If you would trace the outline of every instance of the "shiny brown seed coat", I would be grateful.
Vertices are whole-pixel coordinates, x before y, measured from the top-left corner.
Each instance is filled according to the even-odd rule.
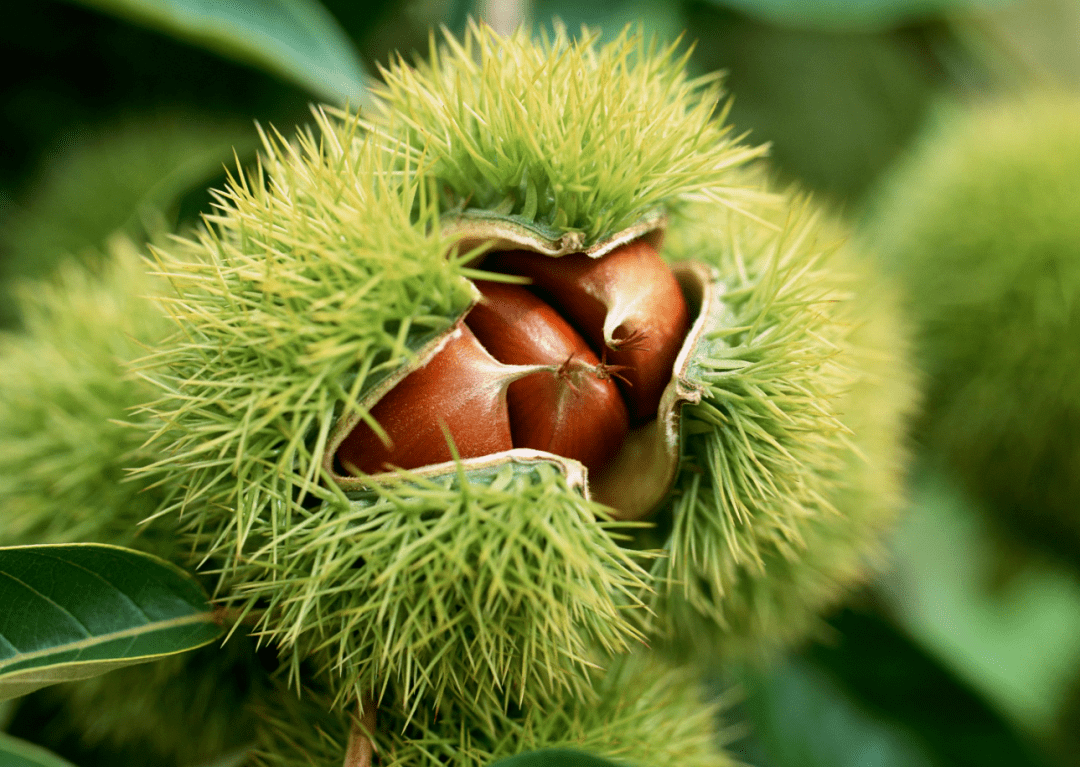
[[[628,431],[628,413],[617,388],[600,366],[600,361],[579,334],[549,305],[522,286],[481,281],[476,284],[484,299],[466,316],[466,322],[489,352],[500,362],[516,365],[552,364],[558,366],[554,372],[543,371],[515,381],[509,386],[508,399],[512,437],[515,446],[542,450],[580,461],[591,472],[598,471],[615,455]]]
[[[634,424],[639,424],[655,416],[663,390],[671,380],[673,365],[690,324],[688,307],[673,273],[654,248],[644,240],[637,240],[597,259],[582,253],[557,258],[521,251],[494,254],[484,265],[491,270],[528,277],[590,343],[604,361],[620,368],[618,378]]]
[[[528,252],[497,253],[485,260],[484,269],[529,277],[536,287],[477,281],[482,298],[434,356],[381,397],[369,413],[388,434],[387,444],[363,421],[353,428],[337,450],[337,465],[347,473],[379,473],[395,467],[412,469],[452,460],[443,429],[448,429],[460,456],[468,459],[524,446],[578,460],[592,473],[601,471],[620,450],[631,426],[655,419],[661,395],[673,375],[673,364],[689,326],[688,307],[673,273],[648,242],[636,241],[595,259],[582,253],[556,258]]]
[[[375,404],[370,414],[386,433],[392,443],[387,446],[365,422],[358,424],[338,448],[338,459],[347,472],[352,473],[352,466],[364,473],[383,472],[392,467],[411,469],[451,460],[452,456],[442,426],[447,426],[461,458],[476,457],[511,449],[512,442],[506,398],[507,387],[519,377],[535,371],[505,365],[492,358],[468,328],[461,327],[425,366],[412,372]]]

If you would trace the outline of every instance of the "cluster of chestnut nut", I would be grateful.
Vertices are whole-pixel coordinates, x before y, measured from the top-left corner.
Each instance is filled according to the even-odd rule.
[[[452,460],[447,430],[462,460],[519,448],[530,448],[580,461],[593,476],[611,462],[630,430],[653,420],[690,325],[688,306],[674,274],[647,239],[638,239],[597,258],[584,252],[555,257],[523,250],[493,253],[482,262],[483,270],[525,278],[527,284],[496,281],[475,281],[482,297],[447,337],[445,344],[426,364],[410,373],[376,402],[369,413],[385,433],[385,439],[364,421],[359,422],[337,447],[337,463],[350,473],[376,474],[394,467],[413,469]]]

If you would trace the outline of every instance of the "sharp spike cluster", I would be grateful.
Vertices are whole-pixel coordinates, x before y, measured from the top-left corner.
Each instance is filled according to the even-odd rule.
[[[0,429],[14,423],[19,439],[0,446],[0,513],[47,540],[113,535],[137,513],[168,534],[170,556],[216,579],[214,597],[276,652],[294,691],[267,698],[264,764],[300,765],[290,749],[340,764],[358,704],[379,705],[379,752],[388,763],[480,765],[527,748],[568,744],[644,763],[720,767],[728,762],[711,746],[712,714],[667,673],[640,672],[616,657],[662,638],[669,649],[726,650],[794,639],[862,573],[897,502],[902,426],[913,392],[892,300],[804,198],[771,193],[760,172],[742,168],[763,150],[743,145],[715,115],[722,95],[716,80],[687,78],[682,46],[661,47],[629,29],[608,43],[558,30],[535,43],[524,31],[506,39],[475,25],[461,42],[448,35],[425,62],[387,68],[376,114],[357,117],[322,108],[293,140],[261,127],[264,150],[256,168],[232,173],[200,229],[152,252],[152,278],[137,269],[118,277],[157,295],[156,306],[106,321],[109,303],[126,289],[74,281],[30,318],[28,339],[3,341],[0,369],[13,384],[0,393]],[[648,381],[612,348],[664,345],[660,324],[641,324],[630,301],[592,344],[599,361],[560,351],[537,366],[564,370],[574,388],[601,382],[639,403],[613,485],[661,503],[652,524],[613,522],[610,508],[590,500],[573,462],[523,447],[488,462],[462,453],[448,424],[449,468],[405,470],[347,487],[332,465],[344,425],[392,438],[376,402],[441,347],[481,297],[475,280],[522,281],[481,271],[522,241],[569,260],[648,250],[684,306],[670,310],[673,359]],[[71,499],[112,509],[91,521],[71,511]],[[657,444],[667,449],[664,479],[649,470]],[[662,422],[655,402],[691,402]],[[86,445],[58,439],[69,417]],[[314,706],[288,707],[319,685]],[[695,261],[677,274],[663,260]],[[659,280],[636,276],[637,295]]]
[[[500,759],[533,750],[562,747],[620,761],[631,755],[635,763],[689,767],[733,767],[735,763],[717,745],[735,737],[734,733],[717,728],[717,720],[731,704],[722,698],[708,698],[696,673],[690,667],[676,668],[654,657],[638,655],[607,660],[607,671],[591,670],[587,676],[588,693],[580,698],[568,696],[534,706],[492,711],[467,700],[454,701],[437,715],[412,716],[399,702],[387,701],[379,710],[380,727],[375,739],[375,749],[383,764],[413,767],[487,767]],[[260,711],[256,767],[304,767],[341,764],[354,716],[333,710],[324,684],[305,688],[299,696],[291,689],[269,699]],[[312,739],[311,726],[322,735]]]
[[[786,210],[759,210],[777,224],[761,228],[754,220],[706,204],[690,213],[702,225],[673,231],[667,246],[671,255],[707,257],[730,279],[726,291],[729,327],[709,340],[698,359],[707,392],[701,403],[685,408],[687,470],[678,482],[670,512],[674,526],[665,557],[655,560],[652,575],[671,587],[658,589],[653,603],[661,636],[714,635],[715,641],[731,649],[789,642],[811,630],[818,614],[845,592],[880,552],[876,539],[899,505],[904,422],[913,407],[915,382],[905,363],[909,337],[897,321],[896,297],[838,239],[836,228],[823,222],[807,200],[795,197]],[[880,408],[872,425],[862,415],[868,407]],[[726,241],[714,242],[711,232],[727,231]]]
[[[690,195],[704,193],[734,203],[743,195],[729,170],[763,154],[765,148],[743,145],[724,122],[713,119],[723,95],[717,77],[690,79],[682,66],[689,51],[678,42],[662,47],[629,27],[605,45],[590,33],[574,38],[561,26],[537,44],[524,29],[505,39],[486,27],[473,26],[463,46],[447,33],[444,48],[410,67],[401,62],[381,72],[385,84],[375,92],[382,112],[367,121],[372,130],[432,156],[444,208],[449,211],[471,208],[496,210],[561,230],[583,232],[586,244],[626,227],[652,209]]]

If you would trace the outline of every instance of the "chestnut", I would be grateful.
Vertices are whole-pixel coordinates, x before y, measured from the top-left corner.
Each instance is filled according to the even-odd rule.
[[[486,267],[495,271],[528,277],[590,342],[603,361],[619,367],[618,377],[633,423],[638,424],[655,417],[663,391],[671,379],[674,363],[690,325],[688,307],[673,273],[654,248],[645,240],[639,239],[598,258],[585,253],[577,253],[556,258],[523,251],[499,253],[490,258]]]
[[[477,300],[449,335],[420,351],[416,367],[391,388],[371,393],[368,417],[343,420],[331,445],[335,458],[332,471],[344,488],[361,487],[365,480],[348,475],[381,473],[395,468],[420,469],[452,460],[448,434],[462,459],[480,458],[522,448],[575,461],[585,468],[589,491],[620,518],[641,518],[651,510],[673,480],[678,462],[677,422],[680,404],[697,398],[675,371],[678,354],[691,342],[688,304],[679,281],[648,240],[640,238],[612,244],[601,252],[571,252],[558,257],[535,251],[497,251],[478,264],[493,279],[473,279]],[[692,283],[705,284],[709,278],[693,269]],[[511,460],[536,460],[541,456],[518,453]],[[672,396],[660,403],[671,383]],[[526,284],[512,282],[514,276],[528,280]]]
[[[385,433],[385,441],[366,422],[360,422],[342,442],[337,453],[338,460],[347,471],[369,474],[386,471],[393,467],[412,469],[453,460],[445,430],[450,434],[460,458],[471,458],[512,449],[512,443],[506,396],[507,388],[513,381],[536,372],[540,368],[505,365],[492,358],[466,326],[458,326],[451,335],[442,349],[425,365],[412,372],[377,402],[369,413]]]
[[[514,446],[538,449],[578,460],[591,472],[599,471],[617,452],[628,430],[627,409],[609,373],[584,340],[553,308],[523,286],[487,281],[477,281],[483,299],[468,313],[465,321],[488,351],[500,362],[515,365],[557,364],[554,372],[545,371],[516,380],[509,386],[508,397],[511,431]]]

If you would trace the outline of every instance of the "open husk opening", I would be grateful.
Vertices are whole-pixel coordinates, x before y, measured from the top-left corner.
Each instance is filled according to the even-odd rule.
[[[670,380],[663,393],[656,417],[631,430],[613,459],[593,476],[577,461],[543,451],[521,448],[461,460],[460,467],[466,470],[485,469],[509,463],[533,463],[540,461],[556,464],[566,477],[569,485],[589,497],[612,508],[614,519],[642,520],[658,507],[676,478],[680,459],[680,417],[683,404],[700,402],[704,387],[690,378],[692,360],[704,337],[723,322],[722,286],[713,269],[697,262],[671,264],[693,320],[677,355]],[[643,217],[638,223],[585,249],[574,235],[545,232],[534,225],[496,214],[484,218],[477,214],[457,217],[443,230],[452,234],[461,250],[485,247],[488,252],[501,249],[526,250],[554,257],[583,252],[598,259],[618,247],[642,237],[659,250],[667,220],[659,212]],[[459,463],[451,461],[402,472],[393,471],[363,476],[350,476],[335,458],[343,441],[362,420],[359,412],[343,414],[330,434],[323,469],[345,491],[363,491],[375,483],[398,482],[410,476],[436,478],[459,472]],[[411,364],[404,365],[360,398],[359,407],[366,412],[410,373],[430,363],[451,338],[460,333],[464,315],[451,328],[416,351]]]

